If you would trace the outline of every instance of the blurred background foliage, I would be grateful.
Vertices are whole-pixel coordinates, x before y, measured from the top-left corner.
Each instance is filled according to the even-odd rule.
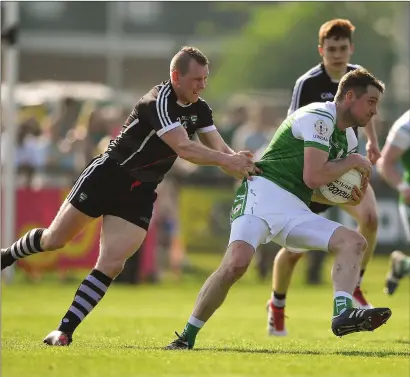
[[[331,18],[349,18],[356,27],[354,42],[357,47],[352,61],[369,69],[387,83],[396,58],[394,44],[393,25],[395,16],[393,3],[375,3],[325,2],[281,3],[274,6],[269,3],[216,3],[212,5],[220,12],[235,12],[248,14],[248,20],[240,31],[236,31],[226,39],[217,68],[211,75],[211,83],[207,95],[212,98],[220,100],[235,91],[241,91],[250,89],[291,88],[298,77],[312,66],[321,61],[317,51],[319,26]],[[210,31],[208,26],[206,33]]]

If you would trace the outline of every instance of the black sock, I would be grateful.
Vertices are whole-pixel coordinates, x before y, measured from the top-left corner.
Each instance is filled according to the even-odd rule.
[[[69,309],[61,321],[58,330],[63,332],[72,334],[77,327],[94,308],[105,294],[112,281],[112,279],[94,268],[89,275],[83,280],[76,293],[73,301]]]
[[[286,292],[285,294],[281,294],[274,291],[273,290],[272,297],[272,302],[275,307],[280,308],[284,308],[286,303]]]
[[[23,236],[19,239],[11,246],[6,250],[6,254],[10,255],[14,260],[22,259],[30,255],[38,253],[43,251],[40,243],[44,228],[37,228],[30,231]]]

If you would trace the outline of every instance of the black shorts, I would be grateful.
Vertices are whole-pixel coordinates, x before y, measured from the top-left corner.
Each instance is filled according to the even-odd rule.
[[[325,211],[333,206],[325,204],[315,202],[311,202],[309,206],[309,208],[313,213],[318,214],[325,212]]]
[[[146,230],[148,229],[152,215],[154,203],[157,197],[156,189],[157,183],[150,182],[146,183],[134,180],[119,164],[118,162],[110,158],[107,154],[103,154],[94,158],[77,178],[71,191],[67,196],[67,200],[76,208],[88,216],[96,218],[105,215],[113,215],[124,219]]]

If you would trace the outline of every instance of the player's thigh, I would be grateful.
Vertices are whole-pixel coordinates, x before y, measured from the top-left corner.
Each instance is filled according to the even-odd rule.
[[[236,241],[241,241],[245,242],[250,245],[253,249],[254,252],[261,243],[266,243],[267,238],[270,234],[270,230],[268,224],[262,219],[253,215],[245,214],[238,217],[232,222],[230,236],[228,246],[232,244]]]
[[[60,247],[70,240],[80,232],[91,222],[102,215],[105,201],[103,196],[106,191],[107,183],[110,179],[110,172],[107,163],[108,155],[98,156],[91,160],[78,177],[62,205],[58,213],[45,234],[46,248],[53,248]]]
[[[323,204],[321,203],[311,202],[309,206],[309,209],[316,215],[322,216],[324,215],[326,210],[332,207],[333,206]],[[299,254],[300,257],[309,250],[305,248],[292,247],[290,246],[286,248],[287,252],[291,252],[293,254]]]
[[[360,224],[367,224],[372,226],[377,229],[378,214],[377,211],[377,203],[374,191],[371,186],[369,186],[364,197],[361,202],[361,203],[356,206],[346,205],[340,205],[340,207],[350,215]]]
[[[139,249],[143,242],[147,233],[147,230],[120,217],[109,215],[103,217],[100,241],[100,254],[98,263],[109,263],[114,261],[123,262],[132,255],[135,251]]]
[[[399,212],[400,218],[406,237],[408,242],[410,242],[410,207],[404,203],[399,203]]]
[[[86,226],[94,220],[94,218],[87,215],[77,209],[66,200],[65,199],[56,216],[48,228],[45,234],[45,240],[50,246],[61,247],[65,245],[69,241],[82,231]]]
[[[329,242],[336,230],[343,225],[315,214],[311,213],[310,215],[305,217],[305,221],[297,223],[295,226],[289,225],[280,233],[275,237],[275,241],[284,243],[285,247],[296,252],[302,252],[306,250],[316,250],[329,251]]]

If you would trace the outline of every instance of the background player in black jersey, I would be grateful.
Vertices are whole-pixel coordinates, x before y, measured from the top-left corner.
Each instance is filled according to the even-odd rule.
[[[126,260],[140,247],[146,235],[157,194],[155,190],[178,156],[195,164],[219,166],[228,174],[241,179],[259,172],[251,159],[252,155],[246,151],[235,153],[223,140],[214,126],[211,109],[199,95],[206,86],[208,74],[208,59],[195,47],[183,47],[173,58],[170,65],[170,80],[157,85],[139,100],[126,122],[120,135],[111,142],[106,152],[94,158],[80,175],[50,226],[45,229],[33,229],[18,240],[9,248],[1,250],[2,270],[17,260],[40,252],[60,249],[96,218],[102,216],[100,251],[95,267],[80,285],[67,312],[63,317],[57,330],[52,331],[44,340],[45,344],[63,346],[72,343],[72,335],[76,328],[93,309],[105,294],[112,281],[122,270]],[[190,140],[195,133],[199,135],[200,143]]]
[[[361,66],[348,63],[355,48],[352,42],[352,35],[355,28],[349,20],[339,19],[333,19],[323,24],[319,31],[319,43],[318,50],[323,62],[308,71],[297,80],[294,88],[290,107],[288,111],[288,116],[299,108],[314,102],[332,101],[337,91],[338,83],[344,74]],[[296,250],[292,251],[282,248],[276,256],[273,267],[272,286],[272,295],[268,302],[268,335],[286,336],[284,309],[286,301],[286,295],[296,263],[304,255]],[[377,231],[378,223],[376,197],[370,185],[360,205],[354,206],[341,205],[340,207],[352,216],[358,223],[360,233],[366,238],[368,245],[362,264],[360,274],[360,279],[353,294],[356,304],[363,309],[372,308],[363,295],[360,286],[366,267],[374,251],[377,240]],[[380,156],[380,151],[373,123],[369,123],[365,128],[368,141],[366,146],[368,158],[374,165]],[[322,268],[325,253],[318,251],[312,251],[308,253],[309,263],[309,272],[310,278],[314,271]],[[331,206],[312,202],[310,207],[314,213],[322,213]]]

